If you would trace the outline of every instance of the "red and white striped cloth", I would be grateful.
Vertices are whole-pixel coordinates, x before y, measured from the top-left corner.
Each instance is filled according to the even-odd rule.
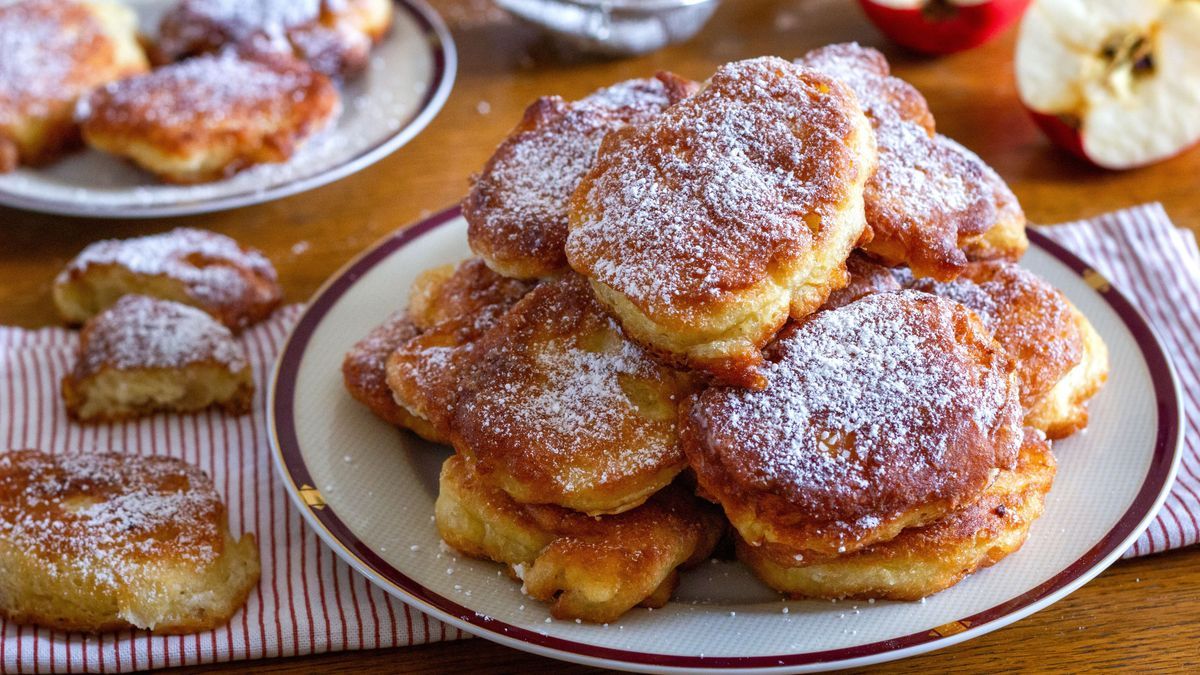
[[[0,449],[36,448],[55,453],[117,451],[143,455],[169,455],[184,459],[206,471],[227,503],[232,532],[256,532],[262,561],[261,584],[228,626],[209,633],[186,636],[152,636],[144,631],[128,631],[92,636],[0,623],[0,673],[120,672],[196,664],[419,644],[463,637],[464,633],[427,616],[384,593],[348,567],[318,540],[289,500],[273,468],[265,412],[267,383],[276,356],[301,309],[292,305],[241,336],[259,386],[252,414],[238,417],[214,412],[190,416],[165,415],[123,424],[83,426],[69,422],[59,396],[59,382],[75,360],[76,333],[57,328],[32,331],[0,327]]]
[[[89,636],[0,623],[0,672],[119,672],[174,666],[417,644],[465,637],[462,633],[396,601],[359,576],[321,544],[291,504],[273,470],[265,416],[265,385],[276,355],[300,310],[291,306],[242,336],[260,387],[253,414],[236,418],[211,413],[189,416],[161,416],[125,424],[85,427],[68,422],[58,395],[59,380],[73,362],[76,334],[57,328],[33,331],[0,327],[0,449],[37,448],[53,452],[108,451],[171,455],[190,461],[208,473],[227,502],[233,532],[252,531],[258,534],[263,567],[262,581],[245,608],[227,627],[201,635],[157,637],[140,630]],[[1127,555],[1141,555],[1195,543],[1200,537],[1200,342],[1200,252],[1191,233],[1175,229],[1160,206],[1148,205],[1082,222],[1046,228],[1041,231],[1079,254],[1130,295],[1154,326],[1174,360],[1185,393],[1187,450],[1178,482],[1159,517]]]
[[[1155,520],[1124,557],[1134,557],[1200,543],[1200,250],[1193,232],[1175,227],[1160,204],[1155,203],[1107,214],[1083,221],[1048,227],[1039,230],[1092,265],[1131,300],[1153,328],[1175,368],[1180,385],[1184,411],[1184,452],[1176,483]]]

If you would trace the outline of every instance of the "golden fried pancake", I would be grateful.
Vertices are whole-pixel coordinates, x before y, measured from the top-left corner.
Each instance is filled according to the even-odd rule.
[[[822,309],[841,307],[870,294],[898,290],[902,287],[890,269],[875,263],[860,253],[855,252],[846,260],[846,268],[849,280],[846,286],[831,293]]]
[[[1007,355],[974,314],[960,304],[923,293],[907,290],[870,295],[843,307],[822,311],[788,329],[767,349],[766,389],[758,391],[716,386],[691,398],[681,414],[681,441],[702,493],[720,504],[742,538],[788,564],[851,552],[894,538],[903,528],[927,525],[977,498],[999,470],[1012,468],[1022,439],[1017,379]]]
[[[1082,360],[1083,339],[1075,318],[1076,312],[1064,296],[1047,282],[1026,269],[1006,260],[969,264],[957,280],[949,282],[938,282],[927,279],[916,280],[910,287],[959,302],[975,312],[1016,364],[1021,393],[1021,402],[1026,411],[1033,409],[1060,380]]]
[[[738,555],[768,586],[797,598],[876,598],[896,600],[917,600],[950,587],[977,570],[992,565],[1021,548],[1032,524],[1041,514],[1056,471],[1049,443],[1038,431],[1028,429],[1015,469],[1001,471],[978,500],[925,527],[906,529],[891,540],[834,559],[798,566],[782,565],[739,539]]]
[[[930,276],[942,280],[954,279],[969,259],[1019,258],[1028,245],[1024,232],[1025,219],[1010,189],[976,155],[950,139],[935,133],[934,122],[922,96],[910,84],[891,76],[888,62],[878,51],[852,43],[834,44],[810,52],[797,62],[838,79],[854,90],[875,129],[879,156],[878,169],[866,185],[866,218],[874,236],[863,248],[889,265],[908,264],[918,276]]]
[[[31,623],[59,630],[97,632],[129,628],[148,629],[160,634],[183,634],[213,629],[226,624],[243,604],[260,577],[259,558],[254,536],[248,532],[236,541],[228,530],[226,511],[210,480],[199,470],[173,458],[91,454],[52,456],[31,449],[0,454],[0,616],[16,623]]]
[[[959,242],[967,259],[972,261],[1003,260],[1015,261],[1023,256],[1029,245],[1026,229],[1026,219],[1016,197],[1003,179],[990,167],[984,164],[985,176],[992,189],[996,213],[994,224],[980,235],[966,237]]]
[[[20,164],[36,165],[48,162],[78,143],[78,128],[74,119],[75,101],[95,87],[147,70],[148,64],[136,37],[136,16],[123,5],[106,1],[76,2],[69,0],[23,0],[12,3],[0,3],[0,173],[13,170]]]
[[[180,228],[165,233],[123,240],[105,240],[91,244],[72,260],[56,278],[53,289],[54,300],[62,317],[70,323],[81,323],[102,311],[126,294],[140,294],[192,305],[207,312],[236,332],[268,317],[283,299],[272,263],[257,250],[244,248],[231,238],[206,230]]]
[[[468,259],[456,266],[446,265],[423,272],[413,284],[408,309],[395,313],[356,344],[345,356],[342,369],[345,386],[351,395],[389,423],[411,429],[426,439],[437,442],[446,441],[429,422],[398,403],[387,383],[387,361],[390,355],[411,340],[443,323],[469,319],[471,331],[481,332],[491,325],[498,316],[527,292],[532,284],[496,275],[480,259]]]
[[[232,413],[249,413],[255,388],[244,350],[228,329],[200,310],[178,303],[129,294],[86,323],[80,335],[79,355],[73,370],[62,380],[62,393],[68,411],[74,419],[84,422],[112,421],[160,411],[191,412],[217,405]]]
[[[281,54],[260,54],[252,58],[227,51],[219,55],[204,55],[97,89],[81,103],[79,113],[83,137],[91,147],[127,158],[170,183],[195,183],[223,179],[256,164],[286,161],[311,136],[326,127],[341,109],[339,93],[330,80],[301,62]]]
[[[602,142],[595,164],[572,197],[566,253],[572,267],[590,280],[598,297],[615,314],[630,337],[658,352],[735,384],[762,386],[760,350],[790,316],[800,318],[819,307],[831,291],[845,284],[844,261],[865,230],[861,189],[876,165],[872,132],[851,91],[831,78],[772,57],[730,63],[720,68],[701,92],[675,105],[648,123],[612,131]]]
[[[1085,427],[1088,421],[1087,403],[1107,380],[1109,365],[1107,348],[1099,334],[1083,314],[1074,305],[1069,305],[1078,331],[1082,339],[1082,356],[1079,362],[1044,396],[1027,412],[1026,423],[1044,431],[1052,440],[1064,438]]]
[[[547,277],[568,267],[564,248],[568,227],[568,203],[573,192],[592,165],[603,137],[610,131],[652,119],[670,105],[695,92],[699,85],[666,72],[656,78],[629,80],[595,92],[579,101],[568,102],[557,96],[541,97],[526,109],[523,119],[501,144],[475,179],[463,206],[471,249],[502,275],[523,278]]]
[[[393,4],[388,0],[183,0],[164,15],[159,28],[158,52],[161,60],[172,61],[218,51],[228,46],[286,53],[306,61],[318,71],[330,76],[345,76],[357,74],[365,68],[372,44],[380,41],[390,28],[393,20]]]
[[[397,403],[386,381],[386,365],[388,357],[397,349],[422,333],[412,321],[405,309],[390,315],[386,321],[373,329],[347,352],[342,363],[343,384],[351,395],[378,417],[390,424],[412,430],[422,437],[435,442],[445,441],[425,420],[413,414]]]
[[[535,286],[534,282],[508,278],[495,273],[481,258],[470,258],[456,265],[445,265],[422,272],[414,282],[410,295],[408,313],[415,325],[422,330],[430,330],[443,323],[470,319],[474,330],[478,334],[491,327],[499,317]]]
[[[639,507],[618,515],[592,517],[560,507],[517,504],[503,491],[492,486],[463,456],[448,458],[442,469],[436,509],[437,526],[445,542],[465,554],[506,564],[523,583],[523,590],[534,598],[551,604],[551,615],[561,619],[577,619],[597,623],[613,621],[635,606],[661,607],[668,601],[678,582],[678,568],[695,564],[709,557],[725,527],[719,514],[676,485],[663,490]]]
[[[677,405],[691,389],[691,379],[653,360],[643,349],[624,338],[618,325],[593,298],[586,282],[574,274],[539,284],[476,340],[460,340],[461,333],[439,329],[427,332],[398,350],[389,361],[389,382],[400,401],[425,401],[416,411],[446,433],[457,450],[476,464],[488,479],[521,503],[558,505],[595,515],[630,510],[670,483],[686,465],[676,434]]]
[[[473,343],[479,336],[475,322],[469,317],[444,322],[417,335],[393,350],[385,362],[386,384],[392,393],[393,399],[407,414],[420,421],[420,426],[408,426],[427,439],[449,443],[463,363],[469,358]]]

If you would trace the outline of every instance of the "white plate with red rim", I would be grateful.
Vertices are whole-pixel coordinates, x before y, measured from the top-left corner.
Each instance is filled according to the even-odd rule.
[[[635,609],[608,626],[552,620],[545,606],[523,595],[497,564],[461,557],[442,546],[432,519],[439,467],[450,451],[384,424],[351,399],[342,387],[340,363],[350,346],[401,304],[414,277],[423,269],[469,257],[463,219],[451,208],[394,234],[353,261],[322,288],[302,315],[277,363],[270,400],[272,442],[283,483],[311,526],[340,557],[389,593],[462,630],[524,651],[602,667],[643,671],[798,672],[867,665],[931,651],[984,634],[1040,610],[1081,586],[1117,559],[1152,520],[1170,488],[1181,454],[1181,410],[1176,381],[1160,345],[1133,306],[1083,262],[1035,231],[1023,264],[1058,287],[1089,317],[1109,346],[1112,369],[1109,382],[1092,403],[1089,429],[1055,445],[1059,473],[1042,516],[1021,551],[922,602],[785,601],[758,582],[746,568],[733,561],[710,562],[686,572],[675,600],[660,610]]]
[[[194,185],[167,185],[122,159],[89,149],[80,150],[42,168],[21,167],[9,174],[0,174],[0,204],[39,212],[95,217],[147,218],[212,212],[271,201],[319,187],[362,170],[403,146],[427,126],[441,109],[453,85],[458,61],[452,37],[439,16],[422,0],[395,0],[395,22],[390,34],[373,50],[367,71],[340,86],[343,110],[332,126],[313,137],[286,162],[256,166],[224,180]],[[128,0],[127,4],[137,12],[141,31],[153,36],[160,16],[176,0]]]

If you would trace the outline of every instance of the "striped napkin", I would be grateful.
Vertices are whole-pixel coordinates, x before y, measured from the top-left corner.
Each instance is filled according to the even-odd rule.
[[[465,637],[463,632],[430,618],[376,589],[323,546],[293,507],[272,467],[265,412],[265,386],[274,360],[301,309],[292,306],[241,336],[260,387],[252,415],[231,418],[215,412],[189,416],[161,416],[125,424],[85,427],[69,423],[59,399],[58,382],[72,364],[77,335],[59,328],[32,331],[0,327],[0,449],[38,448],[53,452],[106,451],[172,455],[192,462],[208,473],[228,504],[232,532],[252,531],[258,535],[263,567],[262,581],[244,609],[224,628],[200,635],[157,637],[140,630],[88,636],[0,623],[0,672],[119,672],[174,666],[419,644]],[[1126,555],[1143,555],[1198,542],[1200,507],[1200,347],[1191,330],[1200,325],[1200,254],[1193,234],[1175,228],[1159,205],[1147,205],[1081,222],[1045,228],[1041,231],[1081,256],[1127,293],[1149,318],[1172,356],[1185,391],[1187,451],[1177,483],[1160,516]]]
[[[1157,518],[1124,556],[1135,557],[1200,543],[1200,336],[1200,250],[1193,232],[1175,227],[1160,204],[1154,203],[1103,215],[1087,220],[1038,229],[1089,263],[1130,299],[1151,325],[1173,363],[1181,387],[1184,412],[1184,453],[1176,482]]]

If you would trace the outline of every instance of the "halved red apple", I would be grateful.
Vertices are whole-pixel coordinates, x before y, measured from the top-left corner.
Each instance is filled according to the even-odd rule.
[[[1136,168],[1174,155],[1200,141],[1200,0],[1035,0],[1022,22],[1016,48],[1015,70],[1020,99],[1052,141],[1096,165],[1112,169]]]
[[[922,53],[940,55],[961,51],[983,44],[1011,25],[1020,17],[1030,0],[859,0],[867,15],[877,27],[897,43]]]

